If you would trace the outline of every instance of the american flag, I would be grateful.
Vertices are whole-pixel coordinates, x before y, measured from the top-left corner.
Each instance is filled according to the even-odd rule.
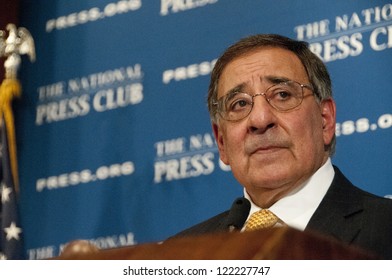
[[[1,229],[0,242],[0,259],[24,259],[23,236],[18,213],[18,195],[15,190],[11,169],[8,145],[6,126],[2,118],[0,120],[0,189],[1,195],[0,218],[1,224],[0,231]]]

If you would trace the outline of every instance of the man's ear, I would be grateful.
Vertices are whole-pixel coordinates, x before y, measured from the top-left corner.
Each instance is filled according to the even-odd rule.
[[[321,102],[321,111],[323,130],[324,145],[329,145],[331,142],[335,133],[336,125],[336,105],[333,99],[331,98]]]
[[[224,142],[222,130],[220,126],[218,124],[214,123],[213,122],[212,127],[214,134],[218,147],[219,152],[221,161],[225,164],[229,166],[229,162],[225,151],[225,147]]]

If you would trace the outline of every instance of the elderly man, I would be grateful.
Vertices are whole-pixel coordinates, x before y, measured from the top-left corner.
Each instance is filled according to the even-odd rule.
[[[246,209],[244,228],[255,226],[251,217],[253,213],[268,213],[269,226],[289,226],[302,230],[313,230],[336,238],[348,244],[352,244],[377,254],[383,258],[392,258],[392,200],[381,198],[366,192],[352,185],[336,167],[332,165],[330,158],[334,151],[335,137],[336,106],[332,97],[331,82],[327,69],[320,59],[308,49],[307,44],[277,35],[256,35],[245,38],[228,48],[218,60],[212,72],[208,98],[208,104],[214,132],[222,161],[231,167],[234,176],[244,188],[244,196],[250,203],[250,211]],[[182,232],[178,236],[202,234],[229,230],[231,212],[227,211]]]

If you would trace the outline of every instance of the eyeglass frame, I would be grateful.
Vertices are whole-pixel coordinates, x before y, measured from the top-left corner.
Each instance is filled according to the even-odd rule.
[[[212,106],[213,105],[217,107],[216,114],[219,114],[224,120],[232,122],[237,122],[242,120],[249,116],[253,109],[254,105],[254,98],[258,96],[263,96],[266,100],[269,105],[273,108],[279,112],[287,112],[296,108],[301,105],[305,96],[304,93],[304,88],[305,88],[309,89],[312,93],[312,95],[315,95],[314,89],[311,85],[305,84],[292,80],[287,80],[276,83],[267,88],[263,93],[250,94],[246,92],[238,91],[236,91],[228,93],[221,97],[217,100],[212,102]],[[267,97],[266,93],[272,88],[284,83],[293,83],[298,84],[301,88],[301,99],[299,103],[293,107],[286,110],[283,110],[276,107],[270,103],[271,98],[267,98]],[[222,104],[220,101],[227,97],[229,95],[237,94],[239,93],[246,94],[252,98],[251,107],[251,108],[247,114],[239,119],[232,120],[224,118],[222,114],[222,109],[221,111]]]

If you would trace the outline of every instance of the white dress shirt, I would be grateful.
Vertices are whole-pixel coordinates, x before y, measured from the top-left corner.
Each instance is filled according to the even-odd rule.
[[[329,158],[325,164],[300,187],[298,188],[292,193],[278,201],[269,208],[283,223],[289,226],[300,230],[304,230],[321,201],[325,195],[331,184],[335,173],[330,158]],[[244,188],[244,195],[251,203],[251,209],[248,218],[253,213],[262,209],[254,204],[246,190]]]

